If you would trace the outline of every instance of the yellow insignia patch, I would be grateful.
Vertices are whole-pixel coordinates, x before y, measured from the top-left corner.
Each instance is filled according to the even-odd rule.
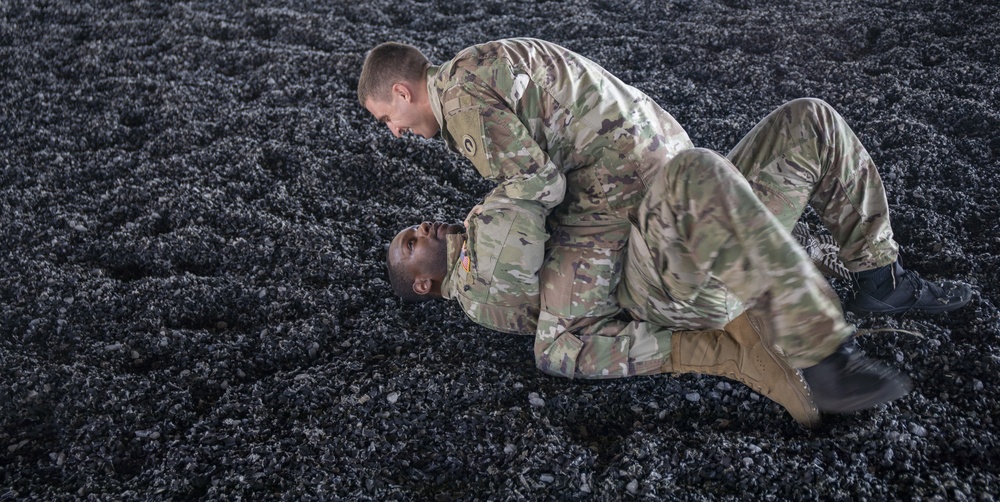
[[[468,158],[480,174],[487,179],[492,179],[494,175],[487,157],[487,153],[483,145],[483,137],[484,131],[479,108],[471,108],[458,111],[446,118],[446,126],[454,144],[453,147]]]

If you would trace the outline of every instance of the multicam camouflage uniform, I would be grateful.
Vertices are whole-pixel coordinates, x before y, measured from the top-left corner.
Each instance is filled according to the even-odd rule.
[[[450,62],[428,70],[428,90],[448,146],[469,158],[482,175],[500,183],[483,204],[495,208],[495,198],[547,217],[552,232],[540,274],[539,304],[535,308],[532,296],[516,297],[524,282],[539,262],[534,245],[548,237],[538,219],[520,218],[515,231],[493,234],[488,224],[503,228],[502,219],[483,211],[490,221],[471,224],[464,254],[455,241],[451,246],[452,265],[445,295],[459,300],[472,320],[508,332],[530,332],[537,307],[536,364],[545,373],[570,377],[608,378],[668,371],[671,330],[721,327],[742,311],[741,298],[755,301],[773,315],[783,338],[776,341],[796,363],[805,365],[832,351],[850,332],[824,282],[781,226],[798,218],[806,202],[819,206],[828,223],[849,230],[833,233],[843,243],[848,263],[860,268],[866,259],[884,264],[888,255],[865,253],[883,241],[894,252],[886,213],[855,211],[857,204],[839,204],[835,185],[812,192],[820,177],[841,168],[841,182],[867,188],[878,180],[867,154],[836,114],[818,113],[811,129],[786,124],[777,112],[755,129],[731,155],[752,179],[753,192],[732,168],[718,169],[720,157],[704,162],[676,121],[641,92],[623,83],[583,57],[544,41],[522,39],[493,42],[466,49]],[[629,220],[654,177],[656,182],[633,227]],[[517,248],[515,262],[495,258],[506,244]],[[620,289],[622,306],[614,294],[624,275],[627,284]],[[681,151],[689,151],[683,161],[669,162]],[[796,111],[786,106],[786,115],[795,123]],[[842,156],[837,147],[852,151],[856,157]],[[474,293],[491,301],[468,301]],[[633,256],[624,268],[626,247]],[[882,196],[880,183],[870,193]],[[774,272],[764,277],[750,269]],[[788,172],[801,174],[800,180],[787,177]],[[777,221],[763,207],[777,211]]]
[[[501,332],[519,334],[534,333],[538,315],[539,295],[537,270],[542,266],[544,246],[548,236],[544,231],[544,221],[539,211],[528,202],[503,196],[501,190],[495,190],[479,208],[479,213],[471,217],[465,234],[454,234],[447,237],[448,271],[442,285],[442,296],[458,301],[469,317],[481,325]]]
[[[579,317],[598,318],[621,313],[613,294],[615,283],[592,283],[584,296],[588,305],[563,305],[552,289],[556,281],[549,266],[541,271],[541,283],[553,281],[534,306],[510,293],[523,288],[522,277],[538,273],[540,269],[521,266],[538,264],[546,249],[538,245],[532,258],[524,242],[548,241],[550,256],[581,253],[588,257],[613,256],[617,262],[588,260],[596,278],[607,276],[600,270],[621,269],[620,261],[630,228],[628,217],[644,196],[651,172],[677,152],[694,146],[677,121],[641,91],[625,84],[592,61],[556,45],[535,39],[511,39],[492,42],[465,49],[449,62],[428,70],[428,93],[444,139],[452,149],[466,156],[483,176],[499,184],[485,200],[483,207],[496,207],[496,200],[515,200],[547,219],[553,235],[546,234],[544,221],[532,230],[526,218],[513,223],[518,229],[507,242],[520,250],[517,263],[499,262],[492,273],[474,268],[477,260],[471,260],[469,271],[454,264],[444,287],[445,296],[458,299],[471,319],[495,329],[533,333],[539,307],[552,311],[546,319]],[[479,241],[485,233],[484,213],[474,217],[471,226],[481,227],[468,235],[465,258],[472,254],[491,268],[496,260],[486,258],[500,251],[491,246],[503,244],[504,235],[498,234],[489,246]],[[489,226],[502,228],[504,219],[491,214]],[[540,358],[551,338],[540,338],[537,350]],[[518,272],[514,285],[500,275]],[[593,342],[603,350],[603,339],[595,338]]]
[[[622,281],[617,291],[620,306],[641,322],[625,322],[610,317],[586,326],[587,319],[574,319],[573,336],[562,333],[548,349],[549,372],[569,376],[583,368],[588,376],[601,369],[610,377],[665,371],[671,330],[698,330],[722,327],[745,309],[743,300],[754,305],[772,324],[779,338],[773,341],[797,368],[811,366],[836,349],[853,331],[844,321],[838,300],[801,246],[789,233],[808,204],[818,212],[840,247],[840,260],[849,272],[873,268],[894,262],[899,249],[892,237],[884,188],[869,154],[840,115],[823,101],[802,98],[782,106],[757,125],[726,158],[705,149],[689,149],[673,157],[662,169],[637,212],[622,275],[612,270],[604,282]],[[583,339],[594,333],[616,340],[603,351],[577,351],[573,337]],[[540,333],[549,315],[543,308],[539,319]]]

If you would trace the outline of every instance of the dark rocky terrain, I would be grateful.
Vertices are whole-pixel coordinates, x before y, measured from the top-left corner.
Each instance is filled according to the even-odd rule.
[[[3,0],[0,14],[0,500],[290,499],[377,500],[995,500],[1000,490],[997,384],[1000,371],[1000,195],[1000,43],[1000,8],[992,1],[638,1],[290,0],[226,2]],[[884,176],[906,265],[928,277],[958,277],[977,288],[972,304],[951,315],[855,318],[860,328],[898,328],[923,334],[875,333],[861,339],[865,350],[912,375],[916,388],[894,404],[848,416],[828,416],[819,431],[803,431],[778,407],[737,383],[691,375],[602,382],[559,380],[534,370],[530,338],[499,335],[475,326],[450,304],[402,305],[389,293],[383,270],[385,246],[399,228],[429,218],[459,221],[489,186],[438,140],[395,140],[358,105],[354,87],[364,52],[382,40],[415,43],[438,63],[472,43],[509,36],[547,38],[589,56],[650,95],[677,117],[698,145],[726,152],[764,114],[788,99],[815,95],[838,108],[868,145]]]

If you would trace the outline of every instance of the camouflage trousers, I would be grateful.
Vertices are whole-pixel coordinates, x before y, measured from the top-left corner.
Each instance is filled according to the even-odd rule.
[[[893,241],[884,189],[871,158],[841,116],[826,103],[813,99],[801,99],[785,104],[760,122],[727,157],[706,149],[686,149],[668,162],[656,176],[636,214],[624,265],[624,278],[619,288],[621,305],[637,318],[676,330],[719,329],[747,308],[758,309],[762,317],[771,320],[776,339],[772,341],[796,367],[809,367],[834,351],[854,330],[844,319],[838,298],[789,232],[808,204],[815,208],[841,248],[840,257],[849,271],[860,271],[894,262],[899,247]],[[631,353],[634,364],[664,357],[663,347],[649,354]]]

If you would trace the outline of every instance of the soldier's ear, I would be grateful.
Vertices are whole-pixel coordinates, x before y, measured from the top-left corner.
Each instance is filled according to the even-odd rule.
[[[430,293],[432,286],[432,281],[428,278],[415,278],[413,285],[413,291],[419,295],[426,295]]]
[[[406,82],[398,82],[392,85],[392,95],[398,95],[408,102],[412,102],[413,95],[409,86]]]

